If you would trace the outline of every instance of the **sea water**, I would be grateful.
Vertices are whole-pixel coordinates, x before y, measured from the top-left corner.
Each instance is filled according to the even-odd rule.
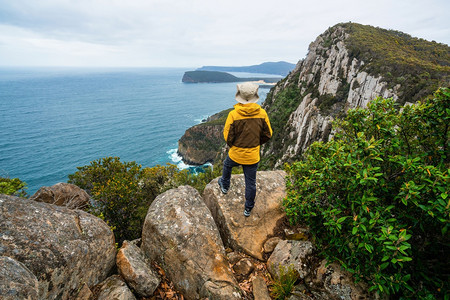
[[[177,152],[177,142],[188,128],[199,123],[210,115],[231,107],[235,104],[236,83],[185,84],[181,82],[184,72],[190,70],[178,68],[89,69],[83,68],[0,68],[0,177],[18,178],[27,183],[30,195],[43,186],[48,186],[61,182],[67,182],[68,175],[76,172],[78,166],[89,165],[91,161],[110,156],[120,157],[121,161],[134,161],[145,167],[175,163],[180,169],[191,167],[183,163]],[[268,89],[260,89],[261,103],[265,98]]]

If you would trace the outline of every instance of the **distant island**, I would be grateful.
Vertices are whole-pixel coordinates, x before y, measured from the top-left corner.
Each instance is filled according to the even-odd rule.
[[[217,83],[234,82],[255,81],[259,82],[263,84],[274,84],[283,78],[280,77],[274,78],[259,77],[243,78],[237,77],[231,74],[225,72],[213,71],[188,71],[183,74],[182,82],[187,83]]]
[[[277,62],[265,62],[261,64],[257,65],[247,66],[234,67],[216,66],[203,66],[195,71],[210,71],[231,72],[237,72],[256,73],[269,74],[285,76],[289,74],[295,67],[297,65],[283,61]]]

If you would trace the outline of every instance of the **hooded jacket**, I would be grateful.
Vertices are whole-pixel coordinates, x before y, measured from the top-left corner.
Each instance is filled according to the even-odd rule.
[[[231,159],[237,163],[247,165],[254,164],[260,161],[260,146],[269,140],[272,135],[272,130],[268,116],[265,110],[260,105],[255,103],[245,104],[237,103],[234,108],[228,115],[223,132],[224,138],[230,149],[228,154]]]

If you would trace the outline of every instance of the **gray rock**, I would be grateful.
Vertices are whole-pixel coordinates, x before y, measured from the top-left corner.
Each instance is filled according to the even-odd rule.
[[[49,299],[63,299],[74,298],[84,283],[92,286],[105,279],[115,264],[115,243],[112,231],[104,221],[85,212],[58,206],[0,194],[0,255],[10,257],[22,263],[35,275],[38,280],[40,298]]]
[[[291,265],[297,271],[300,278],[305,278],[310,272],[310,266],[308,260],[313,252],[313,246],[311,242],[307,241],[303,241],[283,240],[278,244],[268,260],[267,263],[268,270],[273,277],[279,278],[280,274],[280,268],[284,268],[286,272]]]
[[[253,278],[252,282],[253,288],[253,292],[254,300],[271,300],[266,283],[262,277],[258,275]]]
[[[72,209],[82,209],[86,207],[89,203],[90,196],[82,189],[75,185],[66,183],[58,183],[52,186],[40,188],[34,195],[30,197],[30,200],[58,205],[61,206],[65,206]]]
[[[283,171],[262,171],[257,173],[257,192],[255,202],[255,206],[252,211],[250,218],[243,215],[245,199],[245,190],[244,175],[232,175],[231,180],[231,186],[229,192],[225,195],[221,193],[218,187],[218,177],[206,186],[204,193],[204,200],[211,212],[219,229],[223,241],[226,245],[236,251],[241,251],[258,259],[263,261],[263,246],[268,237],[274,235],[279,223],[285,216],[282,206],[282,199],[286,196],[285,187],[285,179],[286,173]]]
[[[10,257],[0,256],[0,299],[9,300],[30,300],[39,299],[38,281],[36,277],[26,266]]]
[[[337,264],[333,263],[327,266],[327,263],[324,259],[320,264],[315,273],[313,280],[313,284],[320,289],[324,289],[329,299],[356,300],[372,299],[368,293],[367,286],[361,282],[355,284],[351,273],[344,270]]]
[[[139,295],[145,297],[150,297],[154,292],[160,283],[161,280],[157,272],[152,269],[148,260],[144,255],[141,249],[131,242],[124,241],[121,248],[117,254],[116,261],[119,273],[130,287]]]
[[[136,300],[136,298],[123,280],[119,275],[114,275],[109,277],[104,281],[98,285],[97,290],[98,288],[98,295],[97,300]]]
[[[170,190],[158,196],[153,202],[148,210],[143,229],[141,246],[146,256],[155,261],[163,268],[167,276],[174,284],[177,289],[181,291],[186,299],[198,299],[205,296],[211,299],[241,299],[239,286],[234,278],[226,257],[225,250],[218,231],[210,212],[199,194],[194,188],[187,186],[182,186],[175,189]]]

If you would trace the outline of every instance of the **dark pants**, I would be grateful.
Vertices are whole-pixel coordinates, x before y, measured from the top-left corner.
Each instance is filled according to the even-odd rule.
[[[250,165],[242,165],[245,178],[245,208],[250,209],[250,210],[254,207],[256,192],[256,176],[258,165],[257,163]],[[230,181],[232,170],[232,168],[241,165],[230,159],[228,154],[223,165],[222,182],[224,188],[229,189],[230,185]]]

